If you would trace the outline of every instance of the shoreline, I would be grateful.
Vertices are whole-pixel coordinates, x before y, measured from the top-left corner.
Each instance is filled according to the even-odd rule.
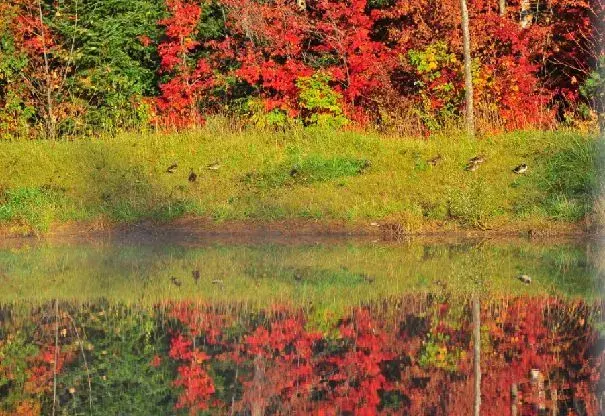
[[[600,237],[604,234],[588,227],[584,222],[570,223],[553,223],[539,224],[509,223],[495,229],[481,229],[477,227],[464,227],[454,224],[437,225],[431,224],[408,231],[403,224],[384,221],[350,222],[342,221],[295,219],[269,221],[265,220],[231,220],[218,222],[205,217],[187,216],[167,222],[160,222],[149,220],[133,223],[109,223],[101,221],[71,222],[55,224],[51,226],[49,231],[44,233],[23,232],[18,226],[0,225],[0,248],[13,246],[35,241],[58,243],[83,242],[97,240],[124,241],[138,243],[144,242],[189,243],[213,242],[238,243],[274,242],[278,243],[299,242],[358,240],[389,242],[405,241],[410,239],[440,242],[453,242],[461,240],[510,240],[589,241]]]
[[[240,239],[358,238],[392,240],[423,236],[431,238],[543,238],[588,236],[605,224],[605,218],[596,200],[595,180],[600,173],[594,163],[598,149],[595,137],[577,132],[552,132],[518,131],[495,136],[487,140],[475,140],[461,135],[436,137],[429,141],[401,140],[369,133],[314,130],[287,133],[255,131],[217,133],[207,129],[198,132],[159,136],[123,135],[106,140],[47,143],[43,142],[20,142],[1,146],[0,167],[9,173],[0,180],[0,240],[27,235],[44,240],[129,235],[165,235],[167,239],[189,238]],[[486,159],[479,170],[469,171],[464,167],[479,154]],[[531,167],[527,174],[517,175],[510,170],[522,160]],[[432,165],[434,155],[440,155],[442,162]],[[217,169],[209,169],[219,161]],[[178,161],[178,168],[170,169]]]

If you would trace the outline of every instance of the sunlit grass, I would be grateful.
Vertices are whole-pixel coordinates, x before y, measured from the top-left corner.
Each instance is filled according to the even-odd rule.
[[[439,227],[464,227],[495,228],[513,224],[539,228],[549,223],[578,221],[593,210],[597,181],[596,138],[572,132],[519,132],[473,139],[462,136],[435,136],[427,140],[380,136],[374,133],[342,132],[308,129],[282,131],[234,130],[212,121],[205,129],[173,135],[123,135],[113,138],[86,139],[70,142],[23,141],[0,143],[0,223],[18,225],[25,230],[46,231],[56,222],[75,220],[95,220],[103,222],[131,222],[147,219],[166,221],[185,215],[203,216],[217,221],[249,219],[264,220],[305,218],[365,223],[375,220],[399,223],[408,231]],[[474,172],[464,171],[467,160],[480,154],[487,160]],[[526,175],[515,175],[511,170],[521,163],[528,163],[529,169]],[[428,162],[439,155],[442,159],[434,166]],[[34,195],[28,199],[16,199],[15,195]],[[166,172],[174,163],[178,164],[173,173]],[[193,172],[196,181],[188,180]]]

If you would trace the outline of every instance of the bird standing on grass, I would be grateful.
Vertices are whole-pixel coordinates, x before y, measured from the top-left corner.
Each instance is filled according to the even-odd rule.
[[[470,171],[472,172],[477,170],[479,166],[479,164],[475,163],[470,163],[466,165],[465,169],[466,171]]]
[[[480,164],[484,163],[485,159],[482,155],[481,155],[474,157],[469,160],[465,168],[466,171],[476,171],[478,168]]]
[[[296,177],[299,175],[299,171],[300,169],[299,165],[295,164],[292,168],[289,173],[291,177],[295,178]]]
[[[170,281],[171,279],[171,281],[175,286],[180,287],[182,285],[181,281],[176,278],[177,277],[171,276]]]
[[[427,161],[428,164],[432,166],[435,166],[440,163],[443,159],[441,155],[437,155],[437,156]]]
[[[523,174],[528,170],[528,166],[524,163],[518,166],[513,169],[513,172],[517,174]]]
[[[179,163],[175,162],[167,168],[166,172],[169,173],[174,173],[176,170],[178,166],[178,164]]]
[[[193,183],[194,182],[197,180],[197,175],[192,169],[191,171],[188,178],[189,182]]]
[[[363,173],[366,169],[368,169],[372,167],[372,163],[370,160],[364,159],[358,171],[358,175],[359,174]]]
[[[192,276],[196,284],[197,284],[200,278],[200,271],[198,270],[193,270],[192,272]]]

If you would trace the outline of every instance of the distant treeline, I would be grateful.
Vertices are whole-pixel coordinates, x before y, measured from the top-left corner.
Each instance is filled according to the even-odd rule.
[[[464,103],[459,0],[204,0],[3,0],[0,4],[0,139],[19,136],[51,138],[145,128],[183,128],[200,124],[211,113],[247,118],[257,125],[317,124],[338,127],[348,123],[429,132],[459,123]],[[593,121],[603,112],[605,68],[603,45],[604,4],[602,0],[497,1],[469,0],[475,95],[479,128],[511,129]]]

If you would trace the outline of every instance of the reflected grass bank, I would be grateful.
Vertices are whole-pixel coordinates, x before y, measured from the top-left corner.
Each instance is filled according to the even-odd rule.
[[[75,302],[87,302],[102,298],[115,302],[152,305],[167,299],[225,303],[241,303],[256,307],[266,307],[276,303],[290,306],[323,305],[333,308],[343,308],[402,294],[439,292],[462,297],[479,293],[488,296],[526,295],[531,296],[552,295],[593,299],[601,293],[604,268],[595,244],[568,244],[546,245],[530,241],[519,241],[514,243],[483,242],[448,244],[426,244],[418,242],[387,244],[348,242],[329,244],[168,246],[162,245],[106,244],[39,246],[0,250],[0,278],[4,290],[0,291],[0,303],[38,303],[58,299]],[[516,277],[522,273],[531,277],[531,284],[525,284]]]

